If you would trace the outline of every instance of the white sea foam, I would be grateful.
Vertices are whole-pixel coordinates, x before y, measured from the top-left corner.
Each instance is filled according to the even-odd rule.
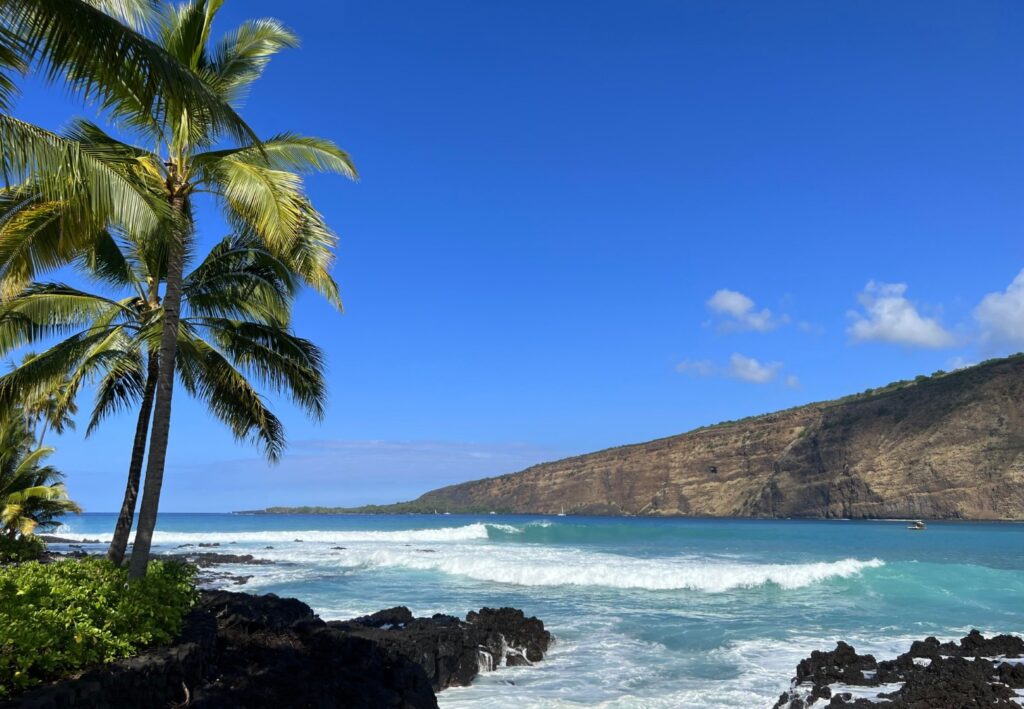
[[[884,564],[878,559],[863,561],[851,558],[838,561],[797,564],[759,564],[716,561],[701,557],[675,557],[655,559],[639,559],[610,554],[558,549],[491,547],[485,548],[457,545],[427,554],[401,549],[381,547],[347,549],[339,555],[339,561],[345,565],[369,567],[397,567],[427,571],[435,571],[485,581],[523,586],[576,586],[650,590],[693,590],[713,593],[773,584],[785,589],[795,589],[835,578],[845,578]]]
[[[488,526],[502,528],[508,525],[488,525],[477,523],[458,527],[451,527],[405,530],[373,531],[338,530],[232,531],[177,532],[156,530],[152,541],[157,544],[180,544],[215,543],[262,544],[289,543],[299,541],[313,543],[380,542],[400,543],[407,542],[423,542],[436,543],[484,540],[488,539]],[[98,536],[103,541],[110,541],[110,534]],[[512,530],[519,531],[516,527],[508,527]]]
[[[305,530],[180,532],[157,530],[153,542],[164,547],[198,543],[238,544],[238,548],[274,546],[273,552],[260,551],[262,556],[305,564],[367,570],[375,568],[401,568],[418,571],[433,571],[487,582],[532,587],[576,586],[658,591],[689,590],[712,593],[772,585],[786,589],[796,589],[834,579],[849,577],[884,564],[878,559],[863,560],[848,558],[835,561],[802,563],[753,563],[738,559],[711,558],[694,555],[646,559],[581,549],[500,543],[488,544],[489,529],[511,534],[521,533],[523,528],[505,524],[472,523],[464,526],[403,530]],[[410,545],[431,545],[430,553]]]
[[[494,529],[507,533],[515,534],[524,532],[519,528],[512,525],[502,524],[487,524],[484,526]]]

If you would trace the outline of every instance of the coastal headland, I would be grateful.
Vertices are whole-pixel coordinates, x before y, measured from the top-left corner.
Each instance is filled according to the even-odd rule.
[[[950,372],[939,372],[830,401],[709,426],[679,435],[540,464],[519,472],[443,487],[406,503],[355,508],[295,507],[268,508],[261,513],[373,513],[436,512],[616,515],[781,518],[907,518],[1001,520],[1024,520],[1024,355],[1017,355]]]

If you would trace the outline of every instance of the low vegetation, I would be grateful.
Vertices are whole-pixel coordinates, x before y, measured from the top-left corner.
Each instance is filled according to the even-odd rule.
[[[196,600],[193,567],[173,562],[152,562],[145,577],[129,584],[127,571],[105,560],[88,559],[41,564],[36,562],[0,567],[0,699],[43,682],[58,679],[78,671],[128,656],[147,646],[172,641],[178,634],[185,616]]]
[[[16,536],[0,535],[0,564],[16,563],[37,560],[46,550],[45,542],[36,535]]]

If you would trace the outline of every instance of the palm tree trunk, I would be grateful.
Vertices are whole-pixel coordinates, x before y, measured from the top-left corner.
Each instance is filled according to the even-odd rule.
[[[148,360],[147,375],[136,430],[124,498],[111,543],[106,557],[118,566],[122,564],[133,523],[144,459],[155,390],[159,371],[159,361],[157,353],[151,353]]]
[[[147,571],[153,533],[155,529],[168,443],[176,357],[184,263],[185,240],[189,237],[185,222],[190,219],[185,196],[179,191],[172,191],[171,205],[175,212],[182,220],[181,233],[174,235],[168,250],[165,293],[163,303],[163,321],[159,352],[159,367],[146,475],[137,529],[130,562],[129,578],[136,579],[144,577]]]

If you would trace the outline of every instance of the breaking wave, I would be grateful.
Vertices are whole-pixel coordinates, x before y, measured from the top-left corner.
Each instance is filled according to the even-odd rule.
[[[367,567],[398,567],[468,577],[476,580],[523,586],[576,586],[659,591],[676,590],[692,590],[713,593],[771,585],[787,589],[796,589],[833,579],[849,577],[884,564],[878,558],[865,561],[850,558],[837,561],[793,564],[760,564],[719,561],[695,557],[657,559],[638,559],[613,555],[535,549],[514,552],[506,547],[485,553],[479,548],[456,547],[427,554],[393,549],[349,549],[339,559],[343,564]]]
[[[382,531],[324,530],[224,531],[182,532],[157,530],[154,534],[153,541],[158,544],[216,543],[261,544],[288,543],[297,541],[315,543],[376,542],[428,542],[432,543],[463,542],[488,539],[488,526],[509,527],[505,531],[517,529],[506,525],[488,525],[478,523],[457,527],[452,527]],[[111,536],[98,535],[101,541],[109,541]],[[73,533],[76,538],[81,533]]]

